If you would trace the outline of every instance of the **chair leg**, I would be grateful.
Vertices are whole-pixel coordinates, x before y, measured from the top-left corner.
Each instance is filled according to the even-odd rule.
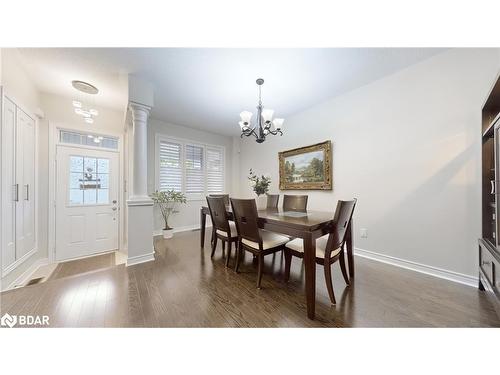
[[[259,254],[258,259],[258,265],[257,284],[257,288],[260,289],[261,289],[261,282],[263,271],[264,256],[261,254]]]
[[[336,302],[333,289],[331,274],[331,265],[329,264],[325,264],[324,267],[325,279],[327,288],[331,302],[335,306]]]
[[[236,247],[236,255],[235,268],[235,272],[238,273],[239,266],[240,260],[240,255],[242,248],[241,249],[241,244],[238,240]]]
[[[229,264],[229,260],[231,255],[232,247],[232,242],[230,241],[228,241],[228,249],[225,265],[226,269],[227,268]]]
[[[217,236],[214,236],[212,244],[212,248],[211,257],[212,259],[213,257],[214,256],[217,244]]]
[[[341,249],[341,253],[339,255],[339,260],[340,266],[342,273],[344,279],[347,285],[350,285],[350,283],[346,268],[344,253],[343,249]]]
[[[290,251],[286,247],[284,250],[285,264],[285,268],[284,281],[287,282],[289,281],[291,264],[292,259],[292,255]]]
[[[222,253],[224,259],[225,256],[225,241],[222,241]]]

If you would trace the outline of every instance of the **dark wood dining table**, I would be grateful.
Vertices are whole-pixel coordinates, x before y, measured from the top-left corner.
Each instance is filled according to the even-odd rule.
[[[297,238],[302,238],[304,243],[305,290],[306,294],[307,315],[310,319],[314,319],[315,315],[316,281],[316,265],[315,261],[316,247],[316,239],[328,233],[333,221],[334,212],[316,211],[284,211],[281,209],[267,209],[258,211],[259,219],[259,227],[266,230],[291,236]],[[354,277],[354,267],[353,246],[352,223],[347,231],[346,246],[346,250],[348,261],[349,276],[352,280]],[[206,216],[210,214],[207,206],[203,206],[200,210],[200,244],[203,249],[205,238]],[[233,216],[230,205],[226,207],[229,219],[233,221]]]

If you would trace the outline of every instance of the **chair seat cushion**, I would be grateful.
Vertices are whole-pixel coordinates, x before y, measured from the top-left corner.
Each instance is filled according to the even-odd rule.
[[[260,232],[263,243],[263,249],[265,250],[273,248],[284,245],[289,241],[288,237],[271,232],[262,230]],[[255,249],[259,250],[259,244],[256,242],[250,241],[246,239],[242,239],[242,243]]]
[[[234,222],[230,221],[229,224],[230,229],[230,233],[229,236],[228,235],[227,233],[221,230],[217,230],[216,233],[225,237],[232,237],[237,237],[237,232],[236,227]]]
[[[325,258],[325,251],[329,235],[326,235],[321,237],[316,240],[316,258]],[[304,253],[303,239],[298,238],[286,243],[286,247],[290,249],[300,253]],[[341,249],[339,248],[331,251],[330,257],[333,257],[340,253]]]

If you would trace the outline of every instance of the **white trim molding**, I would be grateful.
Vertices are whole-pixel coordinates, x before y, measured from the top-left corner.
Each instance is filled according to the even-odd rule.
[[[27,260],[37,253],[38,249],[34,248],[27,253],[23,256],[8,266],[3,270],[1,274],[2,278],[6,276]]]
[[[390,256],[358,248],[354,248],[354,254],[361,257],[392,265],[398,267],[414,271],[447,280],[470,286],[477,287],[479,278],[468,275],[427,265]]]
[[[1,290],[3,291],[1,292],[23,286],[29,281],[34,273],[41,267],[49,264],[49,259],[47,258],[41,258],[36,261],[24,272],[13,281],[7,288]]]
[[[126,267],[131,266],[155,260],[155,253],[153,252],[151,253],[137,256],[133,257],[128,257],[126,263]]]
[[[200,225],[198,224],[199,225],[194,225],[178,227],[173,229],[173,232],[176,233],[190,231],[195,231],[200,229]],[[153,236],[159,236],[163,234],[162,229],[157,229],[153,231]],[[207,223],[206,228],[210,228],[213,226],[208,224]]]

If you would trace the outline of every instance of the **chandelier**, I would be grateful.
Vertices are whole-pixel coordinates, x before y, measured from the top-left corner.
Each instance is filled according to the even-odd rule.
[[[255,136],[257,144],[265,141],[267,135],[278,135],[282,136],[283,125],[284,119],[280,118],[272,119],[274,112],[272,109],[263,109],[261,97],[261,87],[265,81],[260,77],[256,82],[259,88],[259,102],[257,107],[257,117],[256,124],[252,126],[251,119],[254,113],[247,111],[240,112],[241,121],[239,123],[241,130],[241,139],[244,136]]]
[[[90,101],[91,97],[99,92],[97,88],[89,83],[81,81],[76,80],[72,81],[72,85],[75,89],[79,91],[79,96],[78,100],[73,100],[72,102],[74,109],[75,113],[83,117],[85,122],[89,124],[94,123],[94,118],[98,115],[98,111],[91,106]]]

